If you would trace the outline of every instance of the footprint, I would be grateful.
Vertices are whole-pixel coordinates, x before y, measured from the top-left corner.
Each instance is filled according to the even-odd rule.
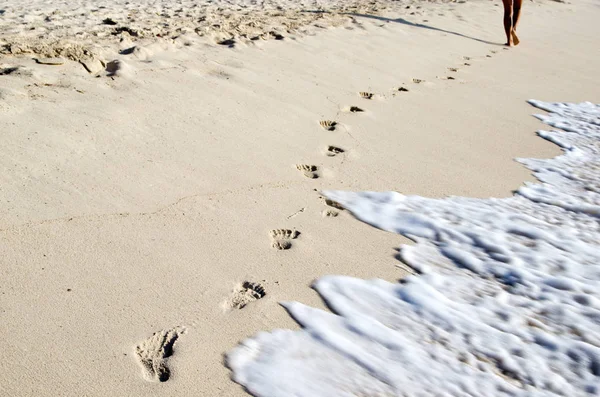
[[[289,229],[274,229],[270,231],[270,236],[274,239],[293,239],[297,238],[300,234],[298,231]]]
[[[272,247],[277,249],[278,250],[286,250],[290,249],[292,245],[291,241],[287,240],[276,240],[272,242]]]
[[[170,376],[170,371],[166,363],[167,359],[173,354],[173,348],[180,335],[185,333],[185,327],[176,327],[169,330],[163,330],[155,333],[149,338],[137,345],[135,351],[137,357],[143,369],[144,378],[149,381],[154,381],[164,382],[168,380]]]
[[[282,35],[274,31],[270,31],[268,34],[268,37],[277,40],[283,40],[285,37]]]
[[[452,72],[458,72],[459,69],[454,67],[449,67],[448,70]]]
[[[325,217],[337,217],[339,214],[339,212],[334,210],[327,209],[322,211],[322,216]]]
[[[471,66],[471,64],[467,62],[466,62],[462,65],[467,66]]]
[[[488,55],[485,56],[488,58],[492,58],[492,56],[488,54]]]
[[[106,66],[107,75],[110,76],[116,76],[119,72],[119,71],[123,69],[123,64],[120,60],[114,60],[107,63]]]
[[[493,54],[496,54],[498,52],[495,50],[491,50],[489,51]]]
[[[113,26],[119,24],[112,19],[110,18],[106,18],[101,22],[106,25],[111,25]]]
[[[300,165],[296,165],[296,168],[303,173],[304,176],[311,179],[317,179],[319,176],[317,172],[318,171],[318,167],[314,165],[310,165],[302,164]]]
[[[281,250],[286,250],[291,248],[292,244],[291,240],[295,239],[301,234],[298,231],[289,229],[275,229],[270,231],[270,236],[272,240],[272,247]]]
[[[415,78],[412,79],[413,83],[419,84],[424,82],[424,80]]]
[[[336,156],[338,154],[344,153],[345,151],[344,149],[334,146],[328,146],[327,152],[326,155],[330,157]]]
[[[463,59],[467,61],[471,60],[471,57],[465,56],[463,56]]]
[[[323,120],[319,122],[320,126],[326,130],[331,131],[335,130],[335,128],[337,124],[337,122],[329,120]]]
[[[409,90],[407,88],[403,87],[399,87],[397,90],[397,91],[402,92],[408,92]]]
[[[344,210],[344,207],[339,203],[335,201],[329,199],[325,199],[325,204],[333,208],[339,209],[340,210]]]
[[[9,75],[19,70],[19,69],[18,65],[17,67],[12,67],[0,68],[0,75]]]
[[[223,39],[225,40],[218,41],[217,44],[231,48],[235,47],[236,43],[237,42],[233,39]]]
[[[363,109],[356,106],[350,106],[348,110],[350,112],[355,113],[360,112],[364,112],[364,110]]]
[[[140,33],[138,30],[127,26],[122,26],[114,28],[111,34],[116,36],[122,34],[122,33],[126,33],[133,37],[139,37]]]
[[[455,80],[455,78],[451,76],[437,76],[438,79],[445,80]]]
[[[374,95],[373,93],[365,92],[359,92],[359,95],[361,98],[370,100],[372,99]]]
[[[232,294],[228,302],[227,301],[227,306],[232,309],[241,309],[250,303],[262,298],[267,294],[264,288],[261,284],[245,281],[244,283],[237,285]]]

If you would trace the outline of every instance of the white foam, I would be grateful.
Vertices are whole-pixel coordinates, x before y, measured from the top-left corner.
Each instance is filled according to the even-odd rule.
[[[535,172],[542,183],[525,185],[513,198],[484,200],[456,197],[442,200],[388,193],[325,192],[329,198],[340,203],[360,219],[378,228],[410,236],[417,245],[402,247],[401,258],[419,273],[396,285],[382,280],[364,280],[341,276],[329,276],[316,281],[315,288],[336,314],[295,303],[284,304],[291,314],[304,328],[299,331],[276,330],[246,341],[229,353],[227,359],[235,380],[256,396],[587,396],[600,394],[600,106],[592,104],[550,104],[531,100],[531,104],[552,113],[538,117],[548,124],[565,131],[540,132],[540,136],[559,144],[566,153],[551,160],[520,160]]]

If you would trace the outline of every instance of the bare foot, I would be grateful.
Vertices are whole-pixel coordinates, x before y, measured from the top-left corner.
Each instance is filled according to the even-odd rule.
[[[519,44],[520,42],[519,38],[517,36],[515,31],[513,31],[512,33],[511,31],[512,40],[515,46]]]
[[[504,45],[508,47],[511,47],[512,45],[513,44],[509,41],[504,44]]]

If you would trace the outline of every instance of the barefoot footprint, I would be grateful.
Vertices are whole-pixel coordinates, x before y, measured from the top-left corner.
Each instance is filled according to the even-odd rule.
[[[291,248],[292,244],[292,240],[297,238],[301,234],[298,231],[289,229],[275,229],[270,231],[270,236],[272,240],[272,247],[278,250],[286,250]]]
[[[303,173],[304,176],[311,179],[317,179],[319,176],[318,172],[318,167],[314,165],[313,165],[299,164],[301,165],[296,165],[296,168]]]
[[[337,217],[339,214],[339,212],[334,210],[327,209],[322,211],[322,216],[325,217]]]
[[[326,205],[339,210],[344,210],[344,207],[339,203],[333,200],[327,199],[325,199],[325,203]]]
[[[328,146],[326,155],[330,157],[336,156],[338,154],[344,153],[345,151],[344,149],[334,146]]]
[[[170,376],[170,368],[166,365],[168,357],[172,356],[175,343],[178,339],[185,331],[185,327],[177,327],[167,330],[163,330],[155,333],[149,338],[137,345],[135,350],[136,356],[143,370],[144,378],[149,381],[153,381],[164,382],[168,380]]]
[[[236,286],[228,302],[227,301],[227,306],[232,309],[241,309],[250,303],[262,298],[267,294],[264,288],[261,284],[247,281]]]
[[[350,112],[355,113],[359,112],[363,112],[365,111],[361,108],[356,106],[350,106],[348,110]]]
[[[327,120],[323,120],[319,122],[319,123],[322,128],[326,130],[331,131],[335,130],[337,123],[336,121]]]

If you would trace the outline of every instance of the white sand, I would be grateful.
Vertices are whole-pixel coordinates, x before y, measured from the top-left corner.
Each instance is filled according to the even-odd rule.
[[[507,196],[531,175],[513,157],[554,157],[559,149],[534,136],[541,124],[531,117],[527,99],[600,102],[597,86],[597,22],[600,10],[591,0],[568,5],[551,1],[526,3],[520,32],[522,45],[507,51],[495,44],[503,42],[500,2],[472,1],[465,3],[394,2],[388,9],[375,5],[356,10],[432,26],[447,32],[367,17],[291,12],[297,7],[288,2],[248,5],[257,27],[238,32],[224,21],[241,18],[237,7],[219,3],[206,11],[189,11],[185,2],[161,18],[161,2],[129,1],[140,8],[134,22],[125,22],[124,1],[89,4],[12,0],[0,15],[2,51],[20,54],[0,57],[0,108],[3,179],[0,188],[2,332],[7,342],[2,352],[0,383],[6,395],[245,395],[222,364],[222,354],[256,331],[295,326],[277,301],[296,300],[318,307],[320,299],[309,288],[311,281],[325,273],[394,280],[406,274],[393,252],[403,239],[362,225],[342,210],[337,217],[323,217],[328,207],[314,189],[388,190],[432,196],[463,195],[476,197]],[[149,382],[136,356],[136,345],[159,357],[172,334],[179,335],[167,364],[171,377],[164,383]],[[286,251],[273,248],[269,230],[283,228],[301,231]],[[244,281],[261,283],[267,294],[257,302],[251,293],[231,294]],[[307,179],[295,165],[316,165],[319,179]],[[65,57],[63,65],[38,65],[33,58]],[[94,78],[78,61],[97,67],[102,62],[116,73],[98,70]],[[128,33],[110,34],[117,26],[147,32],[131,38]],[[251,38],[271,31],[286,37],[282,40]],[[339,122],[333,132],[319,127],[321,119]],[[326,157],[328,145],[343,148],[346,152]],[[269,15],[275,4],[284,6],[284,16]],[[249,302],[242,310],[224,310],[240,301]],[[360,99],[358,91],[375,93],[373,100]],[[234,37],[233,49],[215,42]],[[361,106],[363,113],[344,112],[348,106]],[[192,17],[172,17],[180,7]],[[113,18],[117,25],[98,25],[104,18]],[[293,30],[283,24],[297,16]],[[215,20],[198,22],[204,13]],[[394,91],[402,85],[410,92]]]

